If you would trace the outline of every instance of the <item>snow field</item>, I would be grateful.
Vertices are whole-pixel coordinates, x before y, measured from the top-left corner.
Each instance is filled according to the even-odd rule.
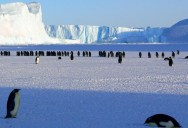
[[[154,58],[155,53],[152,51],[152,58],[147,58],[147,52],[143,52],[143,58],[138,58],[138,52],[127,52],[122,64],[118,64],[117,58],[98,58],[98,52],[92,52],[92,57],[77,57],[76,52],[74,52],[75,58],[72,62],[69,57],[62,57],[62,60],[58,60],[57,57],[40,57],[40,64],[34,64],[35,57],[20,57],[14,56],[6,57],[0,56],[0,68],[1,72],[0,77],[0,117],[4,117],[6,113],[6,102],[9,94],[13,88],[20,88],[21,102],[19,111],[16,119],[0,119],[0,127],[7,128],[22,128],[26,127],[31,128],[37,128],[41,127],[50,128],[54,127],[59,128],[65,127],[66,128],[120,128],[124,127],[129,128],[146,128],[143,124],[146,118],[157,113],[162,113],[171,115],[184,127],[188,127],[188,121],[186,117],[188,114],[186,110],[188,105],[188,89],[187,60],[183,59],[187,54],[187,52],[183,52],[174,59],[174,65],[171,67],[168,66],[168,62],[163,60],[162,58]],[[170,51],[164,54],[170,56]]]

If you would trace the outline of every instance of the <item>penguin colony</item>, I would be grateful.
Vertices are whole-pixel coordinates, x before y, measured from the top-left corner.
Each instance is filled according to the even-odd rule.
[[[70,54],[70,60],[74,60],[74,58],[73,51],[67,52],[69,51],[46,51],[46,53],[43,51],[17,51],[16,54],[16,56],[38,56],[35,59],[35,63],[38,64],[39,64],[39,56],[58,56],[58,60],[59,60],[63,59],[60,57],[65,56],[69,56]],[[119,52],[119,51],[115,53],[115,56],[113,51],[108,52],[108,53],[105,51],[99,51],[99,57],[114,57],[114,56],[118,58],[118,63],[122,63],[123,58],[125,58],[125,52],[123,51],[124,52]],[[163,60],[168,60],[169,62],[169,63],[170,68],[173,64],[173,62],[172,58],[175,58],[175,55],[179,55],[180,53],[179,49],[178,51],[177,49],[176,54],[173,50],[171,56],[172,57],[167,57]],[[9,56],[11,55],[10,51],[0,51],[0,55],[3,56]],[[82,54],[83,57],[91,57],[91,52],[89,51],[83,51]],[[150,58],[152,57],[151,52],[148,52],[148,58]],[[156,52],[155,53],[156,58],[159,58],[159,54],[160,53]],[[162,58],[166,57],[165,56],[164,52],[162,52],[161,55]],[[139,52],[139,58],[142,58],[142,54],[143,53]],[[79,50],[77,53],[78,58],[81,54]],[[184,59],[187,59],[188,57],[187,55]]]
[[[180,128],[181,126],[174,118],[168,115],[162,114],[157,114],[147,118],[144,123],[145,125],[153,127],[157,127],[172,128]],[[7,113],[5,118],[16,118],[20,103],[20,99],[19,90],[21,89],[14,89],[10,94],[7,101]],[[69,52],[63,51],[65,52],[57,52],[57,53],[53,51],[47,51],[46,54],[48,56],[59,56],[58,59],[61,59],[60,56],[69,56]],[[34,52],[30,51],[31,52],[24,51],[20,51],[22,52],[17,52],[17,56],[33,56],[34,54]],[[164,58],[164,52],[162,52],[161,57],[165,59],[163,60],[168,60],[169,62],[169,66],[172,66],[173,62],[173,60],[171,59],[175,57],[175,54],[172,50],[172,58],[171,57],[167,58],[169,57]],[[118,57],[118,63],[122,63],[122,58],[125,57],[125,52],[116,52],[116,54],[115,56]],[[37,52],[36,50],[35,55],[37,56],[35,59],[35,63],[38,64],[39,62],[39,56],[44,56],[44,52],[42,51]],[[102,57],[106,57],[106,51],[99,51],[99,56]],[[91,57],[91,52],[83,51],[83,57],[87,56]],[[1,52],[1,57],[2,55],[6,56],[10,56],[10,52]],[[110,57],[114,57],[114,53],[111,50],[108,54],[108,58]],[[72,60],[74,59],[73,52],[71,51],[70,55],[71,53],[70,59]],[[155,54],[157,58],[159,57],[159,53],[157,51]],[[139,52],[139,58],[142,58],[142,54],[143,53]],[[152,53],[148,52],[148,58],[151,58],[151,54]],[[78,51],[77,53],[78,57],[80,56],[80,52]],[[179,49],[177,52],[177,55],[179,55]],[[185,58],[186,60],[188,57],[187,55]]]

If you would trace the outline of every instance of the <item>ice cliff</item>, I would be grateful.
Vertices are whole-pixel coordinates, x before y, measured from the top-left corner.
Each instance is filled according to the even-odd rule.
[[[45,26],[42,21],[42,16],[41,5],[38,3],[30,3],[26,4],[24,3],[18,2],[16,3],[0,4],[0,45],[16,45],[39,44],[56,44],[75,43],[80,44],[103,43],[144,43],[163,42],[165,38],[161,38],[164,28],[149,28],[151,27],[143,28],[137,28],[117,27],[99,26],[77,25],[58,25],[60,26],[47,25]]]
[[[86,44],[97,43],[138,43],[143,42],[141,43],[151,42],[149,43],[156,42],[160,42],[161,40],[161,38],[160,37],[163,31],[163,28],[149,28],[151,27],[143,28],[135,28],[117,27],[97,26],[76,25],[61,25],[57,26],[49,25],[47,26],[45,26],[45,28],[49,36],[61,39],[69,39],[80,40],[80,43]]]
[[[42,18],[41,5],[38,3],[32,3],[26,4],[18,2],[16,3],[0,4],[0,45],[12,45],[33,44],[50,43],[54,43],[58,41],[55,39],[50,38],[47,34],[44,28],[44,23],[43,25]]]

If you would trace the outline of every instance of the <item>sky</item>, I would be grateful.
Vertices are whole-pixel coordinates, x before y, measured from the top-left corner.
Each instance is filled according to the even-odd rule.
[[[34,2],[39,2],[42,6],[43,18],[43,22],[48,25],[87,25],[108,26],[134,27],[169,27],[181,20],[188,18],[188,0],[35,0]],[[28,3],[34,0],[0,0],[0,3],[21,2]]]

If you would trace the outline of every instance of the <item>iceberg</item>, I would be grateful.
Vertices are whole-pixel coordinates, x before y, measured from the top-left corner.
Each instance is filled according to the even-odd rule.
[[[35,2],[26,4],[24,3],[18,2],[16,3],[0,4],[0,45],[26,45],[33,44],[31,45],[44,44],[87,44],[118,43],[150,43],[161,42],[161,35],[165,28],[153,28],[149,27],[145,28],[117,27],[102,26],[82,25],[56,25],[58,26],[50,25],[44,25],[42,18],[42,12],[40,4]]]
[[[33,44],[50,43],[56,43],[59,41],[56,39],[52,39],[54,38],[49,37],[45,30],[44,25],[42,21],[42,16],[41,5],[38,3],[31,3],[27,4],[19,2],[16,3],[0,4],[0,45],[22,45]]]
[[[149,28],[151,27],[143,28],[136,28],[118,27],[98,26],[78,25],[60,25],[56,26],[52,25],[46,25],[45,27],[46,31],[50,37],[61,39],[78,40],[79,40],[81,44],[103,43],[144,43],[151,42],[149,43],[155,42],[159,42],[161,41],[160,37],[163,32],[164,28]]]

